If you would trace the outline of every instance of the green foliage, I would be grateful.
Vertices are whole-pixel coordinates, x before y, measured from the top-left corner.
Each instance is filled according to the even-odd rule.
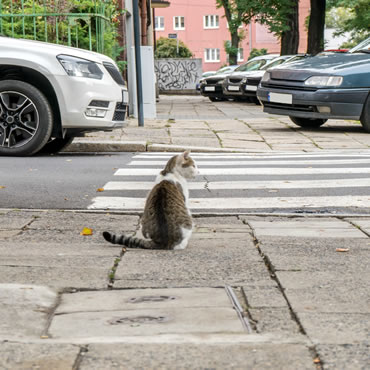
[[[248,59],[249,60],[257,56],[265,55],[267,54],[268,50],[264,48],[260,49],[252,48],[251,52]]]
[[[328,0],[327,7],[328,10],[326,14],[327,18],[326,26],[332,28],[336,29],[336,35],[340,35],[349,32],[351,36],[349,41],[341,46],[346,47],[350,47],[365,39],[370,36],[370,14],[369,7],[370,5],[369,0]]]
[[[193,55],[189,48],[180,40],[166,38],[161,36],[156,42],[156,46],[155,57],[158,58],[191,58]],[[177,51],[177,41],[178,43],[178,54]]]
[[[23,0],[23,10],[21,0],[1,0],[0,34],[10,37],[32,39],[73,46],[85,49],[90,49],[102,52],[116,60],[122,50],[117,43],[118,18],[120,14],[117,0],[106,1],[84,0],[66,0],[62,1]],[[124,63],[118,62],[120,68],[124,68]],[[10,15],[18,15],[13,17]]]
[[[230,41],[225,41],[224,44],[224,48],[226,52],[229,56],[236,56],[237,58],[238,52],[238,47],[233,46]]]

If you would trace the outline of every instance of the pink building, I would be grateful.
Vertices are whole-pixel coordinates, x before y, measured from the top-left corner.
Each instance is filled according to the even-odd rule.
[[[203,61],[203,71],[216,70],[222,66],[227,64],[227,55],[224,49],[224,42],[230,40],[230,35],[223,8],[216,9],[216,0],[170,0],[170,6],[167,8],[159,8],[155,9],[155,35],[156,39],[176,33],[178,38],[186,44],[192,52],[195,58],[201,58]],[[238,58],[238,64],[247,61],[250,51],[254,48],[260,49],[265,48],[271,53],[280,53],[280,42],[264,27],[257,23],[253,23],[247,26],[240,26],[244,30],[245,36],[241,43]],[[299,52],[305,52],[307,47],[307,33],[304,27],[305,18],[309,15],[309,8],[310,0],[302,0],[299,2],[300,36]]]

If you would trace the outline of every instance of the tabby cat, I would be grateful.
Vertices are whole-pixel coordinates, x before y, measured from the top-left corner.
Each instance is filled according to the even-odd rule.
[[[148,195],[141,220],[142,233],[146,239],[130,236],[113,234],[107,231],[103,232],[103,237],[110,243],[123,245],[132,248],[177,250],[186,248],[192,233],[192,219],[188,204],[189,193],[186,180],[193,178],[199,173],[196,164],[190,156],[188,150],[183,153],[172,157],[157,177],[156,184]]]

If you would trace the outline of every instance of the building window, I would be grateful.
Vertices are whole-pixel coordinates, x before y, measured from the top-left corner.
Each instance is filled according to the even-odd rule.
[[[205,62],[219,62],[220,60],[220,49],[216,48],[206,48],[205,51]]]
[[[217,15],[206,15],[203,17],[204,23],[204,28],[207,29],[212,29],[219,28],[219,16]]]
[[[174,19],[174,30],[185,30],[185,17],[183,16],[176,16],[172,19]]]
[[[162,16],[155,16],[155,30],[164,30],[164,17]]]
[[[244,61],[244,57],[243,48],[238,48],[238,50],[237,61],[240,62]]]

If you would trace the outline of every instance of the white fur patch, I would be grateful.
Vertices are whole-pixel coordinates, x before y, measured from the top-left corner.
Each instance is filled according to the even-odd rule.
[[[175,250],[179,250],[184,249],[186,248],[189,240],[192,234],[192,229],[181,228],[182,230],[183,239],[182,242],[174,246],[176,247],[172,248]]]

